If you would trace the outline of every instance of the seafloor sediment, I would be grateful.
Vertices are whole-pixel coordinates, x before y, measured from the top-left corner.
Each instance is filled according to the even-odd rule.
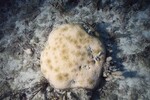
[[[39,100],[57,100],[61,99],[66,100],[101,100],[150,100],[150,41],[150,2],[147,0],[132,0],[128,1],[124,0],[62,0],[55,1],[43,0],[6,0],[8,1],[1,0],[0,3],[0,100],[24,100],[28,99]],[[112,72],[113,71],[118,71],[122,72],[124,79],[121,79],[112,77],[106,80],[103,76],[103,82],[100,83],[98,87],[93,90],[79,89],[70,89],[61,91],[57,90],[50,86],[44,78],[40,70],[40,53],[43,49],[48,36],[53,27],[63,23],[70,23],[72,22],[82,22],[89,25],[95,29],[101,36],[106,48],[106,56],[113,59],[110,61],[108,72],[110,68]]]

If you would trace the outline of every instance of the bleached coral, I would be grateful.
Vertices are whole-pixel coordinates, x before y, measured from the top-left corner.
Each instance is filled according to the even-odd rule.
[[[102,42],[98,39],[94,37],[89,35],[85,30],[83,30],[81,26],[76,24],[64,24],[52,30],[50,34],[46,45],[45,48],[41,54],[41,70],[45,77],[50,83],[52,85],[56,88],[60,89],[73,88],[80,87],[84,88],[93,89],[100,80],[99,79],[100,74],[101,74],[103,62],[104,62],[105,55],[105,51]]]

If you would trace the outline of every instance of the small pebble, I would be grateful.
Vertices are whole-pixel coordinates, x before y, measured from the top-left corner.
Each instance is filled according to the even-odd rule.
[[[111,76],[110,75],[109,71],[108,73],[106,73],[107,76]]]
[[[108,62],[112,60],[112,57],[107,57],[106,60]]]
[[[111,76],[108,77],[104,80],[109,81],[110,81],[114,78]]]
[[[118,76],[122,75],[122,72],[118,71],[110,73],[114,76]]]
[[[103,77],[107,77],[107,73],[104,72],[103,75]]]
[[[113,78],[118,79],[125,79],[125,77],[123,76],[113,76]]]
[[[33,54],[32,50],[28,48],[29,49],[24,50],[26,54],[30,55],[31,56]]]
[[[114,52],[112,51],[114,50],[109,50],[110,53]]]
[[[26,64],[28,61],[27,60],[23,60],[23,64]]]

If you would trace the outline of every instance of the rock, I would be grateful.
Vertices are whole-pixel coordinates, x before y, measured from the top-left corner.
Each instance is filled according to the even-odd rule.
[[[46,79],[49,81],[52,86],[58,89],[76,88],[80,87],[89,89],[93,89],[97,84],[99,80],[99,77],[101,73],[104,60],[105,56],[105,51],[103,45],[101,41],[95,37],[91,36],[84,30],[83,30],[81,26],[76,24],[65,24],[53,29],[49,36],[47,43],[44,50],[42,51],[41,56],[41,70]],[[99,61],[94,59],[97,57],[101,58],[99,60]],[[98,54],[103,53],[100,55]]]

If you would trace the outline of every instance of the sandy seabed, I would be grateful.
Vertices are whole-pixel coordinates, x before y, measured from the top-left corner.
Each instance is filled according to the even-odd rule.
[[[131,0],[131,2],[123,2],[123,0],[102,0],[100,3],[100,0],[83,0],[79,1],[73,0],[68,1],[66,0],[51,1],[47,0],[34,0],[30,1],[20,0],[11,0],[5,1],[1,0],[0,3],[0,100],[59,100],[59,99],[64,100],[150,100],[150,41],[150,4],[148,0],[147,1],[137,0],[138,1]],[[43,49],[48,36],[53,27],[65,23],[71,23],[74,22],[82,22],[91,25],[101,36],[106,48],[107,57],[112,57],[111,65],[114,70],[118,70],[122,72],[124,79],[117,79],[113,78],[109,81],[105,81],[104,77],[102,82],[99,86],[93,90],[79,89],[57,90],[50,86],[44,78],[40,70],[40,53]]]

